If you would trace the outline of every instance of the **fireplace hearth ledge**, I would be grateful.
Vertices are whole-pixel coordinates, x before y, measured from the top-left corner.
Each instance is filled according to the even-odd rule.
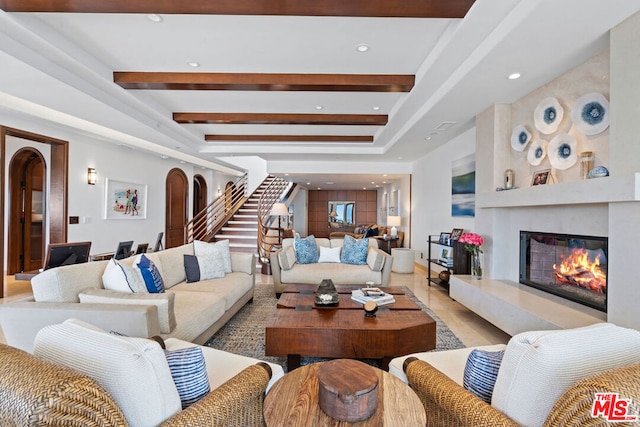
[[[599,311],[542,291],[510,281],[485,278],[479,280],[473,279],[467,275],[453,275],[450,279],[450,297],[502,330],[512,336],[518,333],[535,330],[569,329],[607,321],[607,314]]]

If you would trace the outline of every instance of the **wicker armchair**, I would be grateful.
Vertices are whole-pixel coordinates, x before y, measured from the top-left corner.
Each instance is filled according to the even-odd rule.
[[[128,426],[123,413],[109,394],[91,378],[71,369],[50,362],[9,346],[0,344],[0,364],[2,371],[0,378],[0,426]],[[162,426],[263,426],[262,406],[264,393],[271,376],[271,368],[266,364],[260,363],[246,368],[224,384],[212,391],[198,402],[166,421]]]
[[[480,399],[425,361],[413,357],[405,360],[404,369],[410,385],[418,395],[425,408],[428,426],[471,426],[475,427],[520,426],[516,422]],[[577,382],[558,399],[544,425],[549,427],[556,426],[586,426],[605,425],[603,418],[592,418],[590,413],[596,393],[614,392],[625,398],[632,400],[636,406],[640,403],[640,364],[633,364],[610,370],[591,376]],[[639,425],[635,423],[616,423],[620,426]]]

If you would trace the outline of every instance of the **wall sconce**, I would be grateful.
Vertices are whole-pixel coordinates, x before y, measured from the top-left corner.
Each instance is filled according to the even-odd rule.
[[[87,181],[89,185],[95,185],[96,183],[96,172],[95,168],[88,168],[87,177]]]
[[[217,195],[220,196],[222,195],[222,191],[220,187],[218,187],[217,190]]]

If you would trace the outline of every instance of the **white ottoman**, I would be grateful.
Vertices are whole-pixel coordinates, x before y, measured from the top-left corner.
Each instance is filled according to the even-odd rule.
[[[414,273],[414,250],[406,248],[393,248],[391,251],[391,255],[393,259],[392,272],[401,273]]]

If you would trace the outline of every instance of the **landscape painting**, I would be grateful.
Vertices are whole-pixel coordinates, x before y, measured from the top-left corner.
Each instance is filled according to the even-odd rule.
[[[475,154],[471,154],[462,158],[452,162],[452,207],[451,212],[453,217],[475,217]]]

